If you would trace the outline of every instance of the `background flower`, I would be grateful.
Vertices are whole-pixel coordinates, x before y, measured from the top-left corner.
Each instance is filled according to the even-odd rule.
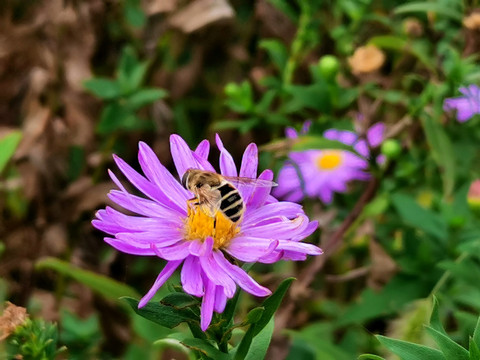
[[[465,122],[471,118],[476,114],[480,114],[480,88],[475,85],[470,85],[467,87],[463,87],[458,90],[465,96],[454,97],[445,99],[443,107],[445,111],[457,110],[457,120],[460,122]]]
[[[142,141],[139,145],[139,163],[146,177],[142,176],[121,159],[115,156],[115,162],[129,181],[148,198],[141,198],[128,192],[114,174],[110,172],[111,178],[120,189],[109,192],[110,199],[122,207],[141,216],[126,215],[110,207],[97,212],[97,219],[93,221],[93,226],[111,235],[104,240],[118,250],[134,255],[157,256],[168,261],[151,288],[138,304],[143,307],[182,263],[181,278],[183,289],[189,294],[203,298],[201,309],[201,327],[204,331],[209,326],[214,311],[220,313],[224,310],[227,299],[233,297],[237,285],[255,296],[267,296],[272,292],[261,286],[236,264],[232,264],[224,254],[228,254],[239,261],[271,263],[281,259],[292,260],[304,260],[307,254],[314,255],[321,254],[321,250],[313,244],[299,242],[315,231],[318,222],[310,222],[299,205],[288,202],[279,202],[270,195],[270,187],[260,187],[241,185],[237,187],[246,205],[245,216],[238,226],[219,212],[214,219],[204,214],[197,208],[188,208],[187,201],[193,197],[159,161],[154,152]],[[192,151],[180,136],[171,135],[171,153],[180,179],[188,168],[216,171],[208,161],[209,143],[205,140],[200,143],[196,150]],[[217,136],[217,145],[220,150],[220,170],[223,175],[257,178],[258,159],[256,144],[250,144],[245,151],[239,173],[230,154]],[[273,171],[266,170],[258,175],[258,179],[273,180]]]
[[[318,197],[325,203],[330,203],[333,199],[334,192],[346,192],[348,183],[353,180],[365,180],[369,178],[367,171],[370,154],[370,147],[376,147],[380,145],[383,139],[385,127],[383,123],[377,123],[367,130],[366,139],[360,139],[358,135],[352,132],[333,129],[327,130],[323,136],[328,139],[339,141],[354,148],[363,158],[351,152],[343,150],[309,150],[289,153],[289,159],[279,173],[277,181],[279,185],[274,191],[275,196],[291,201],[300,201],[306,196],[314,198]],[[288,129],[287,137],[294,137],[298,135],[292,129]],[[382,161],[382,157],[376,160]]]

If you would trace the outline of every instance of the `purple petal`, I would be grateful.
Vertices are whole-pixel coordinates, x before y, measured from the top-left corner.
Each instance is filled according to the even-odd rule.
[[[189,246],[188,241],[184,241],[177,243],[170,246],[163,247],[159,247],[157,244],[151,243],[151,246],[154,250],[156,255],[159,257],[169,261],[176,260],[182,260],[186,258],[190,255]]]
[[[294,236],[296,236],[303,231],[308,227],[309,222],[307,217],[303,215],[299,215],[298,217],[293,220],[285,220],[280,222],[276,222],[264,225],[259,225],[248,228],[249,229],[242,228],[242,235],[247,236],[264,238],[273,239],[288,239]]]
[[[109,199],[125,209],[136,213],[140,215],[161,218],[179,217],[182,213],[186,214],[183,208],[181,213],[177,208],[171,208],[157,202],[130,194],[128,192],[121,190],[111,190],[108,195]]]
[[[285,136],[288,138],[293,139],[298,138],[298,136],[297,132],[294,128],[290,127],[287,127],[285,130]]]
[[[204,279],[205,289],[205,295],[204,295],[201,307],[201,329],[205,332],[210,324],[212,319],[215,299],[215,286],[210,280]]]
[[[277,249],[279,250],[283,250],[288,251],[297,252],[310,255],[319,255],[323,253],[321,249],[316,246],[312,244],[302,242],[298,242],[285,240],[280,240]]]
[[[127,232],[117,233],[116,238],[120,240],[140,242],[153,243],[158,247],[164,247],[169,246],[175,244],[183,239],[183,235],[175,229],[169,229],[168,227],[164,227],[162,231],[146,232],[134,232],[136,233]]]
[[[146,195],[152,199],[164,204],[171,206],[171,201],[160,191],[158,187],[154,185],[141,175],[132,168],[124,161],[116,155],[113,155],[115,161],[117,165],[122,172],[129,181],[139,190]],[[181,207],[175,210],[181,211]]]
[[[228,176],[236,177],[237,175],[237,169],[234,161],[233,158],[223,145],[219,135],[217,133],[216,135],[216,142],[217,146],[220,151],[220,159],[219,159],[221,174]]]
[[[258,151],[257,147],[254,143],[250,143],[247,147],[243,155],[241,167],[239,175],[240,177],[244,177],[252,179],[257,179],[258,157]],[[249,185],[239,184],[237,188],[244,199],[249,199],[255,187],[253,185]]]
[[[312,124],[312,121],[310,120],[306,120],[303,124],[302,126],[301,133],[302,134],[307,134]]]
[[[208,159],[208,157],[210,149],[210,145],[209,141],[205,139],[201,141],[195,150],[195,153],[200,157],[204,159]]]
[[[242,261],[249,262],[255,262],[261,257],[269,254],[275,250],[278,244],[278,240],[273,241],[260,238],[244,237],[240,236],[233,239],[229,245],[225,250],[231,255],[237,259]]]
[[[224,272],[220,268],[215,261],[211,250],[204,256],[199,257],[200,264],[206,276],[215,284],[224,287],[225,295],[230,298],[235,294],[236,289],[236,285],[234,281]]]
[[[352,145],[357,141],[358,137],[356,134],[350,131],[343,131],[334,129],[330,129],[326,131],[325,131],[323,135],[326,139],[339,141],[347,145]]]
[[[151,248],[149,244],[142,244],[140,246],[115,239],[106,237],[104,241],[116,249],[127,254],[143,256],[156,256],[155,252]]]
[[[174,134],[170,136],[170,144],[172,157],[180,179],[181,179],[186,170],[190,169],[188,168],[202,169],[201,165],[196,160],[193,155],[192,151],[184,140],[179,135]]]
[[[375,124],[368,129],[367,134],[367,140],[370,145],[370,146],[374,148],[378,146],[383,142],[385,131],[385,124],[380,122]]]
[[[216,286],[215,289],[215,297],[214,310],[218,313],[222,313],[224,310],[226,306],[227,301],[227,297],[224,293],[224,289],[220,286]]]
[[[255,186],[250,197],[246,202],[247,207],[247,211],[252,211],[257,208],[263,205],[266,201],[269,194],[271,190],[271,186],[261,186],[263,187]],[[258,179],[272,181],[273,179],[273,171],[267,169],[261,173]]]
[[[259,296],[267,296],[271,294],[270,290],[260,285],[256,282],[242,269],[237,266],[230,263],[224,256],[221,251],[214,251],[213,255],[217,263],[223,271],[227,273],[242,289],[254,295]]]
[[[170,207],[174,204],[178,206],[180,209],[184,209],[186,201],[189,197],[189,194],[164,166],[160,162],[152,149],[142,142],[139,142],[139,148],[138,159],[141,167],[147,178],[157,186],[159,192],[161,192],[166,200],[165,204]]]
[[[296,203],[290,202],[278,202],[265,205],[251,212],[246,214],[242,224],[242,228],[249,228],[262,221],[273,218],[284,217],[291,219],[296,218],[299,214],[303,214],[302,206]]]
[[[204,286],[201,274],[202,274],[202,270],[198,258],[194,256],[190,256],[186,258],[182,268],[181,275],[181,280],[183,288],[186,293],[199,297],[204,296]]]
[[[158,276],[155,282],[151,288],[144,297],[140,300],[138,304],[138,309],[144,306],[148,303],[158,290],[173,273],[182,262],[182,260],[177,261],[172,261],[168,262],[164,268]]]

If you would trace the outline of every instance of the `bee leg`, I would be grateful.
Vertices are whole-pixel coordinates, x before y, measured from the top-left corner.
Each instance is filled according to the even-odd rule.
[[[195,196],[194,198],[187,200],[187,202],[188,206],[192,207],[200,205],[199,204],[199,202],[197,198]]]
[[[216,231],[216,224],[217,220],[215,216],[213,224],[213,237],[215,237]]]

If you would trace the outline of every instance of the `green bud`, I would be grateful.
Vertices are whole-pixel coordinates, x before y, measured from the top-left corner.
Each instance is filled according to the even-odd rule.
[[[394,159],[398,157],[402,151],[400,143],[397,140],[393,139],[387,139],[382,143],[381,147],[381,151],[386,157],[390,159]]]
[[[239,86],[235,83],[231,82],[227,84],[224,89],[225,94],[230,97],[233,97],[239,93]]]
[[[330,80],[334,78],[337,74],[339,70],[339,62],[337,58],[335,56],[331,55],[326,55],[322,57],[321,57],[318,63],[318,67],[321,74],[325,79],[329,79]]]

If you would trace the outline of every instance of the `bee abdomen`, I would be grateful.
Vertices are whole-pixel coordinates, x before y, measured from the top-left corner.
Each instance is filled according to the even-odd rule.
[[[230,184],[227,183],[218,188],[222,196],[221,201],[220,208],[225,215],[232,221],[235,222],[239,221],[242,215],[244,208],[244,204],[242,199],[237,189]]]

